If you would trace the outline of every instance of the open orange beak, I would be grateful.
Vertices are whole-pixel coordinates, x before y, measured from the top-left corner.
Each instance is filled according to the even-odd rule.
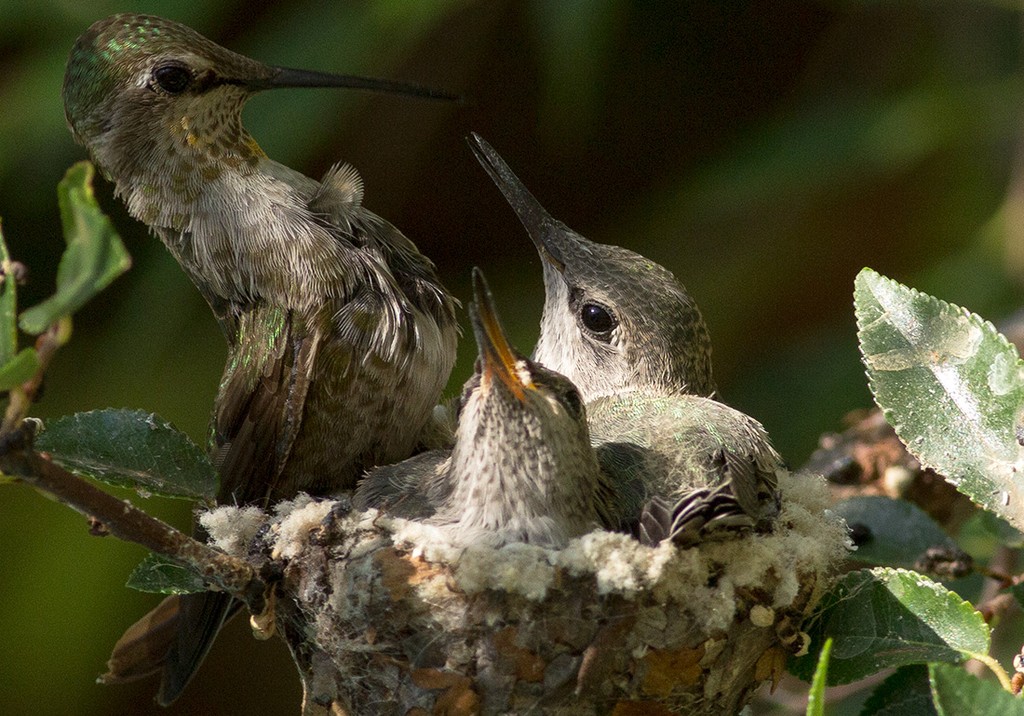
[[[474,301],[470,308],[470,315],[481,361],[481,370],[484,381],[492,380],[496,378],[506,385],[515,397],[521,401],[525,399],[525,391],[536,389],[533,383],[527,376],[526,380],[516,366],[521,358],[511,346],[500,323],[495,310],[492,296],[482,273],[478,268],[474,268],[472,276],[473,281]]]

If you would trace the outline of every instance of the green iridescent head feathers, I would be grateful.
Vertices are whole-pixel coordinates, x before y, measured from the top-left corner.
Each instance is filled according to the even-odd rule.
[[[96,22],[76,40],[69,56],[63,86],[63,95],[67,121],[76,138],[87,145],[114,125],[137,113],[129,111],[131,107],[150,107],[171,101],[176,95],[206,91],[219,84],[237,84],[267,80],[274,71],[260,63],[222,48],[186,26],[154,16],[118,14]],[[175,73],[184,86],[179,87],[173,83]]]
[[[96,22],[77,40],[69,56],[63,87],[66,118],[77,139],[88,146],[115,124],[126,120],[125,114],[141,118],[137,109],[169,104],[180,105],[192,98],[218,89],[239,112],[246,97],[263,89],[294,87],[327,87],[365,89],[447,100],[459,99],[445,92],[406,83],[269,66],[223,48],[184,25],[155,16],[118,14]]]

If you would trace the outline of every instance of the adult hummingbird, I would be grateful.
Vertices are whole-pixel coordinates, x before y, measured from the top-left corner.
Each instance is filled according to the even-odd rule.
[[[639,484],[614,484],[602,471],[590,442],[584,404],[575,386],[563,376],[527,358],[511,346],[499,322],[492,297],[480,270],[473,270],[474,303],[469,310],[479,352],[475,372],[463,388],[453,449],[423,453],[401,463],[372,470],[356,491],[353,504],[358,509],[378,507],[395,516],[419,520],[438,525],[456,545],[485,544],[495,546],[514,541],[534,543],[551,548],[562,548],[570,539],[600,527],[621,528],[626,504],[640,499]]]
[[[225,49],[179,23],[152,16],[121,14],[96,22],[73,44],[66,70],[62,94],[69,128],[116,190],[131,215],[148,225],[169,249],[208,302],[228,342],[228,359],[213,410],[209,451],[220,473],[219,503],[265,505],[303,491],[317,493],[353,487],[365,469],[408,457],[414,450],[453,365],[457,332],[453,298],[439,281],[434,265],[395,227],[362,207],[363,183],[352,167],[336,165],[319,182],[268,158],[241,122],[242,105],[257,91],[289,87],[357,87],[430,95],[430,91],[393,83],[268,66]],[[173,599],[134,627],[144,635],[173,634],[172,641],[149,645],[149,667],[164,666],[158,702],[171,703],[198,667],[232,604],[225,595],[209,593]]]
[[[638,471],[643,477],[648,508],[638,518],[653,536],[656,522],[662,522],[662,537],[669,536],[685,546],[721,527],[740,528],[767,527],[778,510],[777,473],[784,466],[759,422],[715,400],[709,333],[695,301],[668,270],[643,256],[620,247],[591,242],[549,215],[488,143],[474,133],[469,140],[474,153],[521,220],[543,261],[545,297],[541,328],[532,359],[572,379],[586,401],[592,438],[606,472],[621,475]]]

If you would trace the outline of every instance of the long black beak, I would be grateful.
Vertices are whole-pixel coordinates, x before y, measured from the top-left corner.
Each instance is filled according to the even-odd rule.
[[[561,246],[565,239],[565,227],[551,216],[522,183],[491,145],[476,133],[472,133],[467,140],[476,158],[500,190],[521,221],[542,258],[556,268],[560,273],[565,271],[565,263]]]
[[[530,378],[524,379],[517,367],[520,357],[511,346],[498,318],[491,293],[481,270],[474,267],[472,274],[474,301],[469,310],[481,362],[480,368],[482,375],[492,379],[496,378],[505,384],[516,398],[523,400],[525,396],[525,390],[536,388]]]
[[[268,75],[252,81],[249,85],[253,90],[288,88],[341,88],[358,89],[397,94],[432,99],[462,102],[461,96],[441,90],[426,87],[412,83],[354,76],[278,67],[271,67]]]

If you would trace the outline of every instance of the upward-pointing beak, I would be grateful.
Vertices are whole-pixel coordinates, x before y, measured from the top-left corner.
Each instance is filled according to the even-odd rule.
[[[563,247],[567,239],[565,228],[551,216],[522,183],[491,145],[476,133],[471,133],[468,141],[475,156],[502,193],[521,221],[542,258],[561,273],[565,270]]]
[[[485,379],[498,379],[506,385],[515,397],[521,401],[525,400],[525,389],[536,389],[529,377],[524,378],[517,368],[517,363],[521,358],[510,345],[498,319],[490,292],[482,272],[479,268],[474,268],[472,273],[474,297],[474,302],[470,307],[470,315],[481,361],[481,371]]]
[[[245,85],[254,91],[284,88],[337,88],[360,89],[432,99],[452,101],[462,101],[461,97],[451,93],[410,83],[379,79],[279,67],[269,67],[266,75],[248,80]]]

